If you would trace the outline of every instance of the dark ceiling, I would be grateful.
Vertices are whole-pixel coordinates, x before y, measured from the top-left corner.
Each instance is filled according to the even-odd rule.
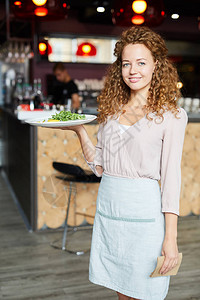
[[[167,15],[171,15],[173,13],[179,13],[180,15],[187,16],[200,16],[200,0],[189,0],[191,1],[185,0],[166,0],[162,1],[164,2],[165,11]],[[88,6],[100,5],[101,6],[108,6],[108,9],[112,7],[115,1],[116,0],[71,0],[69,1],[72,9],[83,9]],[[122,4],[123,7],[123,0],[121,0]],[[149,2],[153,2],[152,0]]]
[[[170,15],[173,13],[178,13],[183,16],[196,16],[196,17],[200,16],[200,1],[198,0],[177,0],[169,1],[165,0],[164,3],[165,8],[166,10],[166,14]]]
[[[69,15],[73,15],[77,16],[80,22],[102,24],[112,24],[111,9],[118,0],[68,0],[67,2],[70,6]],[[182,18],[187,17],[194,18],[195,22],[197,22],[197,19],[200,15],[200,0],[173,0],[171,1],[167,0],[163,0],[164,4],[165,16],[169,18],[172,13],[178,13]],[[13,28],[14,32],[13,36],[16,36],[15,31],[21,32],[21,36],[19,35],[18,37],[25,37],[30,34],[31,29],[30,22],[26,22],[22,20],[13,20],[13,25],[11,25],[11,29]],[[6,31],[5,8],[5,0],[0,0],[0,45],[6,40]],[[107,9],[103,14],[99,14],[95,11],[97,6],[103,6]],[[122,7],[125,0],[121,0],[120,5],[121,3]],[[152,3],[156,0],[148,0],[149,3]],[[16,21],[20,23],[17,26]],[[7,0],[11,3],[13,1]]]

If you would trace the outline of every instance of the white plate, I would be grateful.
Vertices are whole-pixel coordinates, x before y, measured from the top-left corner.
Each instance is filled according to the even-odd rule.
[[[51,127],[49,128],[56,127],[61,127],[72,126],[79,125],[91,122],[97,118],[97,117],[98,116],[94,115],[85,114],[86,119],[81,119],[65,121],[51,122],[47,122],[48,118],[44,118],[30,119],[25,120],[25,122],[31,125],[41,127]],[[45,121],[45,122],[42,121],[46,120]]]

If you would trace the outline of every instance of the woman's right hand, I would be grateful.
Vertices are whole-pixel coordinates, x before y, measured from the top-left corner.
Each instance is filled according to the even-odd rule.
[[[83,125],[82,124],[80,125],[69,126],[61,127],[45,127],[48,128],[56,129],[67,130],[71,130],[76,132],[77,133],[82,129]]]

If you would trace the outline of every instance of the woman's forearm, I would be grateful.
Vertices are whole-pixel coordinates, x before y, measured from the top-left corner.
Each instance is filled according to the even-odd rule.
[[[83,153],[85,157],[89,162],[93,161],[95,153],[95,147],[91,141],[84,126],[82,126],[77,130],[76,131],[77,135],[79,139]]]
[[[177,228],[178,216],[176,214],[172,213],[165,212],[164,215],[165,213],[165,238],[168,239],[176,239],[177,237]]]

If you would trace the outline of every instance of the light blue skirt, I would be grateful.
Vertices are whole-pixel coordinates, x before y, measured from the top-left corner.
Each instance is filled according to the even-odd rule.
[[[164,276],[152,278],[149,276],[155,268],[157,263],[157,257],[161,255],[162,246],[165,234],[165,220],[164,215],[161,210],[161,193],[158,181],[150,178],[127,178],[108,175],[104,171],[99,187],[96,206],[96,211],[93,228],[90,254],[89,271],[89,279],[92,283],[100,285],[121,293],[127,296],[137,298],[143,300],[161,300],[165,299],[169,288],[170,276]]]

